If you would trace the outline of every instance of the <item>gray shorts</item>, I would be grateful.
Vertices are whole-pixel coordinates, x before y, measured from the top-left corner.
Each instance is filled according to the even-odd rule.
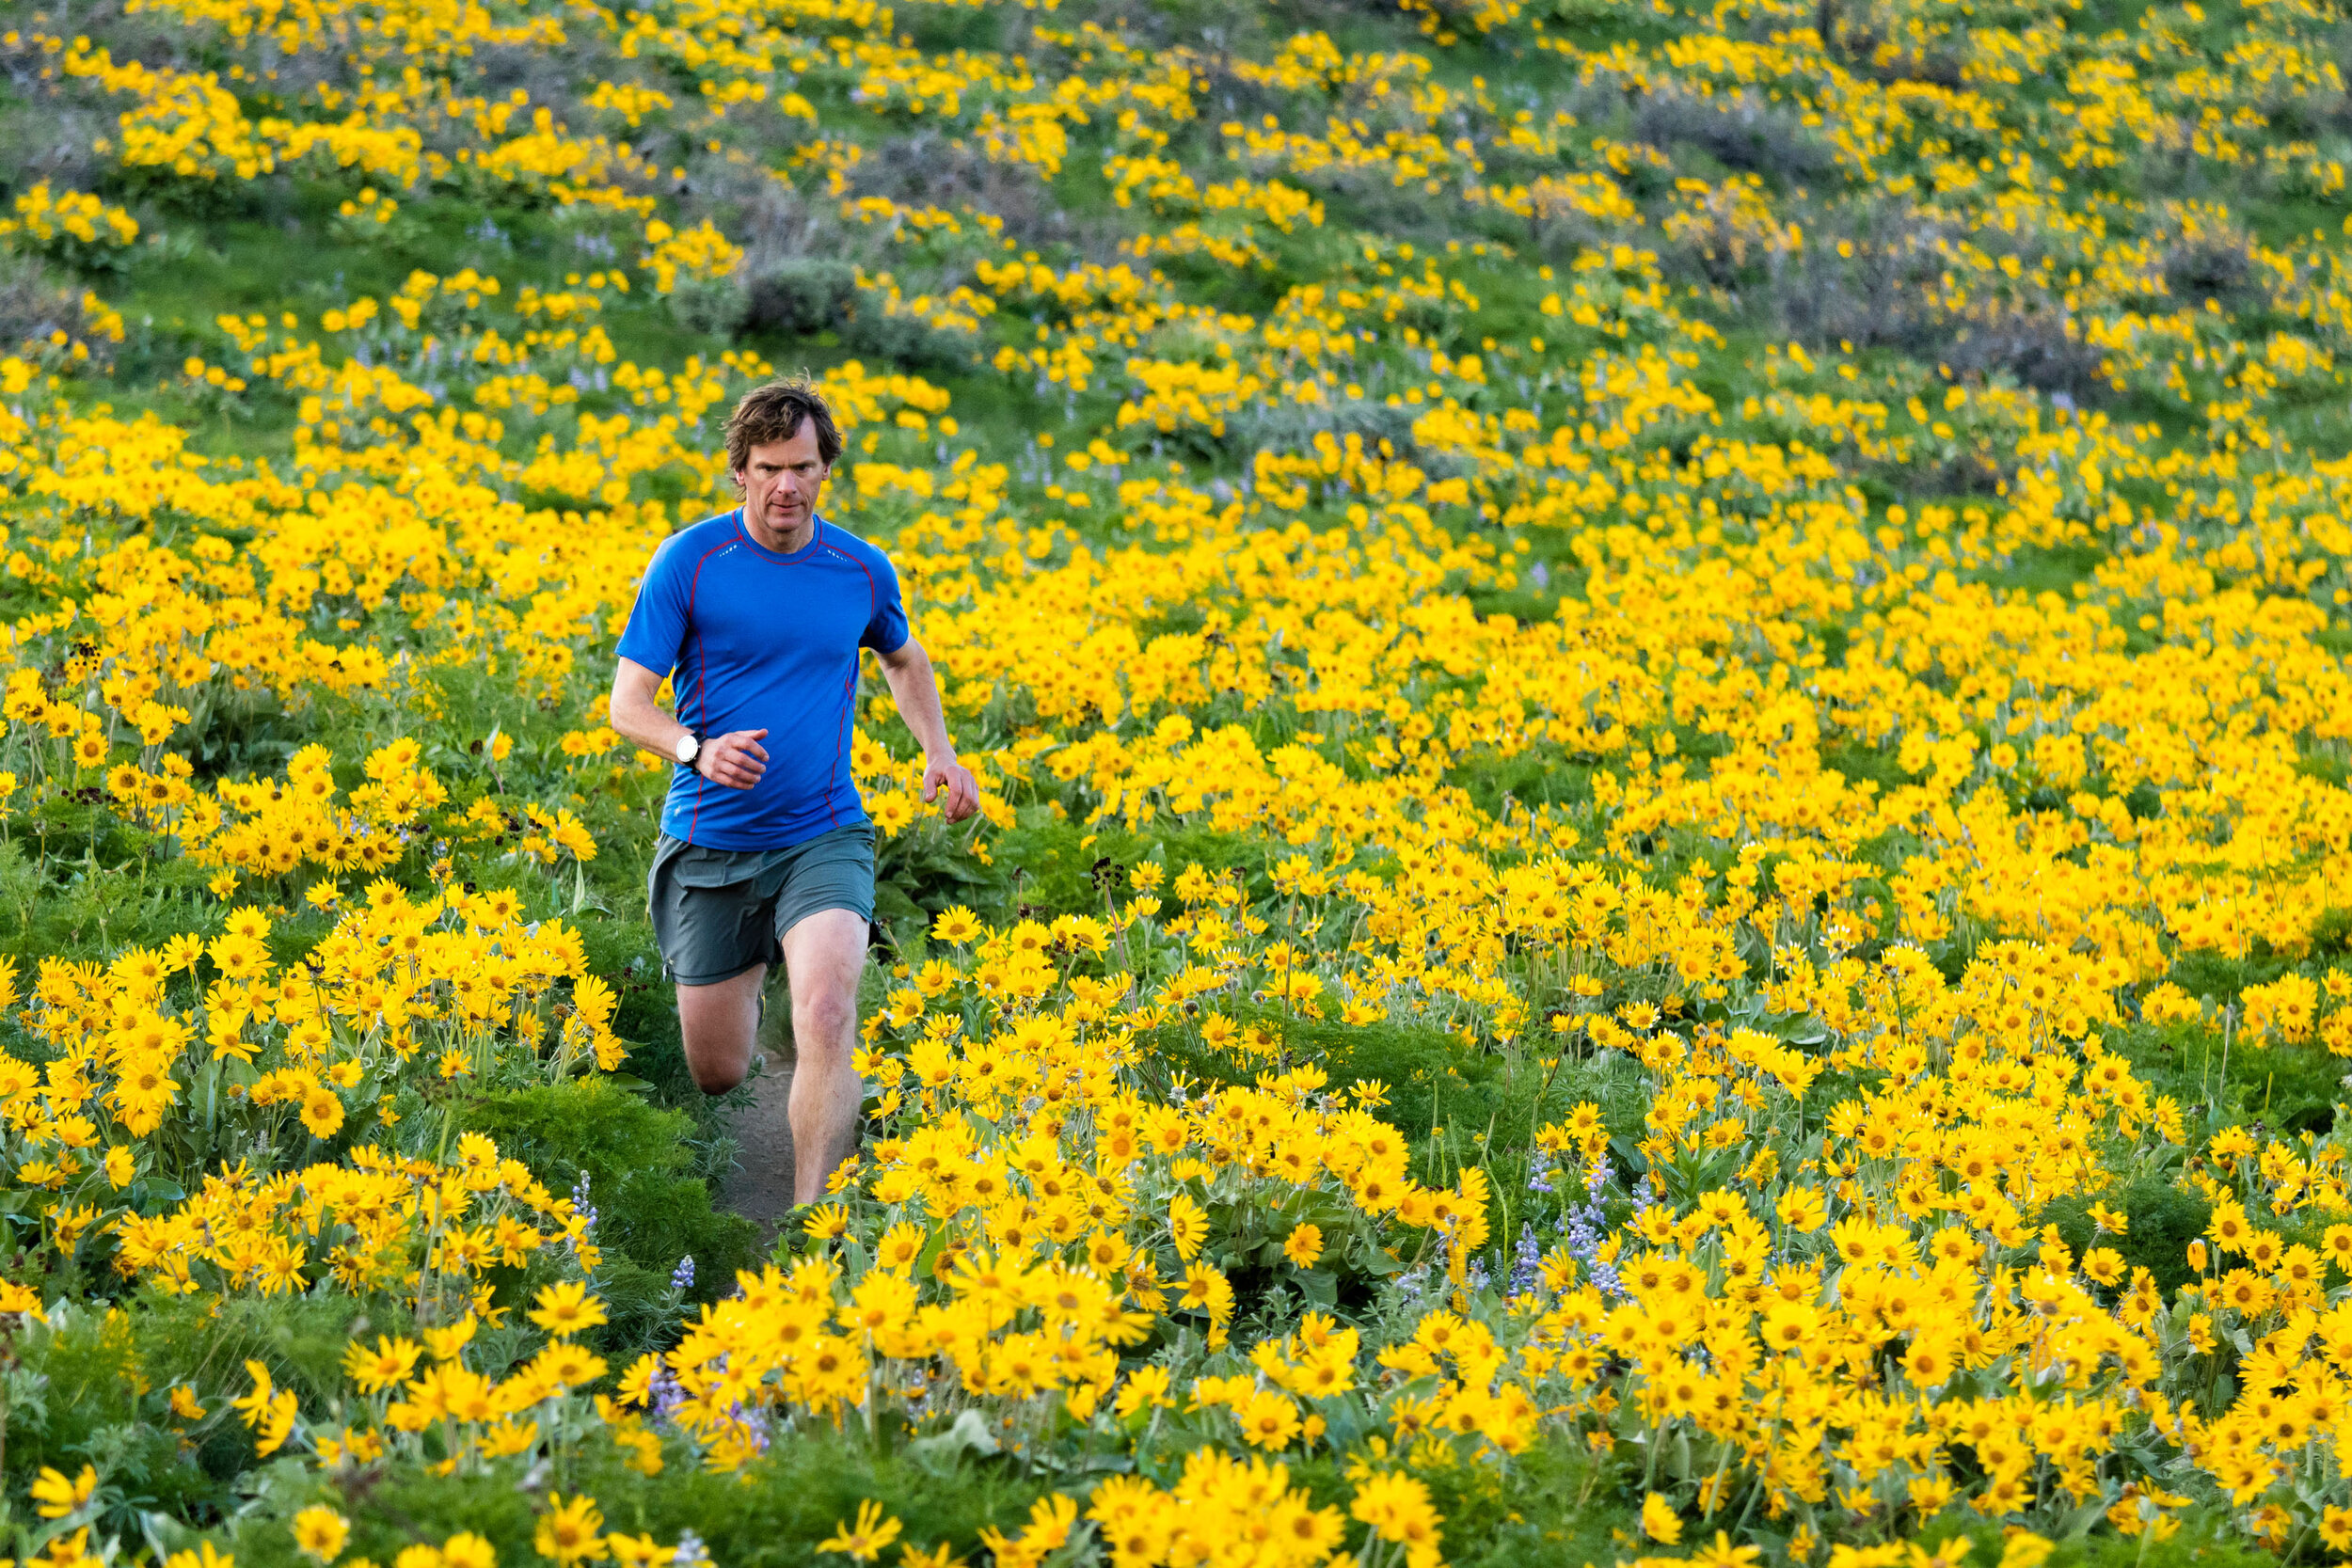
[[[732,851],[692,845],[665,834],[660,840],[648,881],[649,911],[667,975],[678,985],[700,986],[724,981],[756,965],[782,962],[781,936],[807,915],[825,910],[847,910],[870,922],[874,904],[874,832],[869,823],[838,828],[782,849]]]

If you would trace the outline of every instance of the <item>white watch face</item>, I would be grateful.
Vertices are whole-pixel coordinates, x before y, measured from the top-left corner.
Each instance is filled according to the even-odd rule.
[[[697,756],[700,747],[699,739],[691,733],[681,737],[676,747],[676,755],[679,762],[684,765],[691,765]]]

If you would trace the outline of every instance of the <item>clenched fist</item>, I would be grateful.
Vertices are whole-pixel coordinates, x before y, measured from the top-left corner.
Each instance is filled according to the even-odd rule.
[[[755,786],[764,773],[769,754],[759,743],[769,732],[766,728],[733,732],[706,740],[693,764],[696,771],[707,780],[732,788],[747,790]]]

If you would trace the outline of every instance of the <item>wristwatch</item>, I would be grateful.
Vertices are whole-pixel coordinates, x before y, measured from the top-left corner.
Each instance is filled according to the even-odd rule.
[[[693,766],[698,756],[702,744],[701,739],[690,730],[680,737],[674,752],[679,764],[690,768]]]

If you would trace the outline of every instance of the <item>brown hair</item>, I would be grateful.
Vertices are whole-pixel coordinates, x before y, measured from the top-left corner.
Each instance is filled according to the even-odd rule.
[[[814,383],[803,375],[770,382],[747,392],[735,406],[725,427],[729,474],[739,475],[746,466],[752,447],[788,440],[797,436],[804,420],[813,421],[819,458],[830,468],[842,450],[841,437],[825,399]]]

